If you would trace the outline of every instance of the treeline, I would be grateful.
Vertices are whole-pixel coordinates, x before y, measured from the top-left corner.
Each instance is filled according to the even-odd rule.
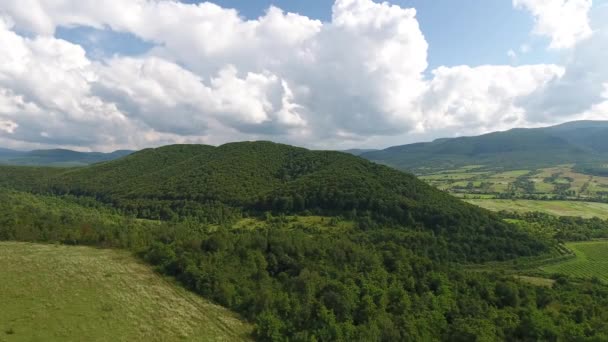
[[[594,239],[599,239],[608,238],[608,220],[597,218],[567,217],[560,217],[539,212],[521,213],[502,211],[500,215],[530,232],[542,233],[549,237],[562,242],[571,241],[584,241]]]
[[[576,172],[578,172],[591,175],[598,176],[608,177],[608,163],[584,163],[575,165],[574,170]]]
[[[144,220],[119,215],[113,208],[80,198],[63,198],[39,196],[11,191],[0,191],[0,239],[87,245],[131,249],[163,273],[174,277],[190,289],[240,313],[256,324],[255,337],[261,341],[421,341],[434,340],[457,341],[537,341],[608,340],[608,287],[591,281],[576,285],[561,277],[553,288],[531,286],[504,275],[461,270],[454,260],[463,260],[476,246],[462,246],[463,257],[452,259],[448,241],[431,231],[404,227],[389,228],[374,221],[360,218],[354,228],[347,231],[293,229],[281,216],[265,215],[263,227],[258,229],[233,229],[229,221],[219,225],[203,224],[192,219],[165,222]],[[490,243],[473,238],[476,244]]]

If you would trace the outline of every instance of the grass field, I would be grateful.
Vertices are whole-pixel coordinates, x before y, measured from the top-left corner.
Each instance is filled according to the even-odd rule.
[[[596,277],[605,282],[608,282],[608,241],[590,241],[586,242],[578,242],[565,245],[575,253],[576,258],[565,261],[555,264],[548,265],[540,268],[547,273],[558,273],[578,277]]]
[[[510,200],[488,199],[464,199],[469,203],[494,211],[499,211],[503,210],[519,212],[530,212],[537,211],[559,216],[578,216],[586,218],[599,217],[599,218],[608,219],[608,204],[591,202],[569,201],[551,201],[529,200]]]
[[[95,248],[0,242],[0,341],[220,341],[233,341],[246,340],[252,329],[227,310],[212,304],[154,273],[151,269],[133,258],[128,252]]]

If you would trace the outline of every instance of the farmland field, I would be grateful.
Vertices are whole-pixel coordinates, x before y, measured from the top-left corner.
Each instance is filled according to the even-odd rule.
[[[438,188],[459,195],[467,194],[476,198],[482,196],[490,196],[503,199],[506,194],[511,198],[522,198],[547,199],[608,200],[608,177],[588,175],[574,171],[574,165],[563,165],[549,168],[539,169],[506,171],[496,170],[477,165],[473,167],[464,167],[459,169],[445,170],[419,175],[421,179]]]
[[[500,211],[502,210],[520,212],[530,212],[535,211],[542,212],[558,216],[577,216],[587,218],[597,217],[605,219],[608,219],[608,204],[604,203],[573,201],[551,201],[529,200],[511,200],[489,199],[466,199],[467,202],[493,211]]]
[[[575,253],[576,258],[554,264],[541,267],[542,270],[548,273],[558,273],[578,277],[596,277],[605,282],[608,282],[608,241],[590,241],[586,242],[582,242],[570,243],[565,245]]]
[[[167,341],[180,340],[231,341],[246,340],[252,328],[227,310],[212,304],[174,284],[153,272],[149,267],[140,263],[127,252],[105,249],[1,242],[0,250],[0,341]]]

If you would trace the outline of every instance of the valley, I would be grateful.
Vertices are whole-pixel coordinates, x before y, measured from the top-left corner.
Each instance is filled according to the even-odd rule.
[[[537,200],[521,200],[499,199],[465,199],[465,201],[480,207],[493,211],[513,211],[521,213],[540,212],[558,216],[570,216],[587,218],[591,218],[595,217],[603,219],[608,219],[608,204],[604,203],[575,201]]]
[[[478,165],[472,165],[453,170],[443,170],[433,173],[419,175],[421,179],[438,188],[449,192],[457,196],[470,199],[474,198],[485,199],[524,199],[547,200],[567,200],[608,202],[608,177],[600,176],[578,172],[573,165],[563,165],[552,167],[528,170],[524,169],[507,171],[494,169]]]

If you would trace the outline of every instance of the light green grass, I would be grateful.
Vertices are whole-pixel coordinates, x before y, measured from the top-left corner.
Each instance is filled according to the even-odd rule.
[[[553,286],[555,282],[555,280],[546,278],[539,277],[525,276],[517,275],[519,276],[515,276],[515,278],[523,282],[529,283],[529,284],[537,286],[545,287],[549,287],[549,288]]]
[[[272,220],[279,222],[286,228],[295,229],[306,228],[306,229],[329,230],[348,230],[353,228],[355,224],[354,221],[344,220],[340,220],[331,217],[317,216],[285,216],[282,220],[278,217],[273,218],[270,222],[256,218],[244,218],[235,223],[232,227],[234,229],[262,229],[268,227],[273,224]]]
[[[588,241],[584,242],[569,243],[565,245],[574,252],[576,256],[575,258],[555,264],[545,266],[540,269],[546,272],[553,274],[564,274],[577,277],[596,277],[605,282],[608,282],[608,241]]]
[[[530,170],[513,170],[515,171],[510,171],[499,173],[494,175],[493,178],[513,179],[519,178],[518,177],[526,175],[530,173]]]
[[[246,340],[252,328],[227,310],[212,304],[165,279],[124,251],[64,246],[1,242],[0,247],[0,341],[220,341],[233,341]]]
[[[533,212],[537,211],[559,216],[577,216],[587,218],[597,217],[605,219],[608,219],[608,204],[591,202],[569,201],[548,201],[526,200],[511,200],[489,199],[468,199],[467,202],[493,211],[500,211],[502,210],[520,212]]]

